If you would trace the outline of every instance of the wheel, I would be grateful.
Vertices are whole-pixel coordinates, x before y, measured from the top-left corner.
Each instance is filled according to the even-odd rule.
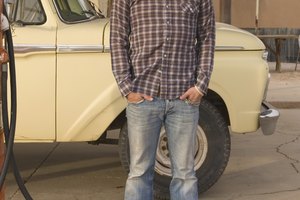
[[[210,103],[207,100],[203,99],[200,105],[199,110],[200,116],[197,134],[197,139],[195,143],[197,150],[195,154],[195,169],[198,180],[198,191],[201,193],[209,189],[220,177],[224,171],[229,159],[230,153],[230,136],[229,131],[224,119],[216,108]],[[155,169],[154,186],[155,199],[169,199],[169,184],[171,180],[171,168],[167,145],[167,137],[164,128],[161,129],[159,142],[157,150]],[[129,149],[128,142],[127,123],[124,123],[123,127],[121,128],[119,140],[119,152],[122,165],[127,172],[129,171]]]

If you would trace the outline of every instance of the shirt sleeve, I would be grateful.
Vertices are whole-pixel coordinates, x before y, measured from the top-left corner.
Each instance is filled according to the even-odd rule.
[[[215,16],[213,6],[211,0],[201,0],[198,20],[198,24],[197,31],[198,29],[197,38],[197,42],[199,54],[199,66],[198,66],[196,86],[202,93],[206,94],[207,92],[209,82],[213,68],[214,61],[215,39]]]
[[[130,0],[115,0],[113,2],[110,21],[110,46],[111,52],[112,70],[120,90],[123,96],[128,95],[131,91],[131,68],[129,56],[129,50],[130,20]]]

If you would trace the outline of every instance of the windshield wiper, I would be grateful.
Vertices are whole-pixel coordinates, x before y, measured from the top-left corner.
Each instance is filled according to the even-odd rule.
[[[104,14],[103,16],[102,14],[95,11],[90,10],[86,10],[81,12],[83,13],[81,14],[89,14],[95,17],[104,18]]]
[[[105,17],[102,13],[102,12],[92,1],[88,0],[88,2],[95,12],[97,16],[99,16],[101,18],[105,18]]]
[[[80,13],[85,14],[89,14],[95,16],[95,13],[93,11],[89,10],[85,10]]]

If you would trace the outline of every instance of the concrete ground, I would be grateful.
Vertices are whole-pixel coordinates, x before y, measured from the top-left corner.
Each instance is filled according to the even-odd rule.
[[[267,99],[278,106],[281,114],[275,135],[269,136],[263,136],[260,131],[243,135],[232,134],[232,150],[229,164],[220,180],[209,190],[205,193],[200,195],[200,199],[208,200],[300,200],[300,120],[300,65],[298,71],[294,73],[294,64],[284,64],[281,73],[274,72],[274,63],[271,63],[272,76]],[[56,143],[52,144],[16,144],[15,153],[22,175],[26,181],[26,185],[34,200],[122,200],[126,175],[122,168],[118,156],[118,146],[110,145],[91,146],[85,143]],[[7,176],[6,187],[6,199],[17,200],[24,199],[18,189],[11,173]]]

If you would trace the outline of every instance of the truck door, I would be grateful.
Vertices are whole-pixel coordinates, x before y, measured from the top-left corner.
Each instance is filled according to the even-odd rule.
[[[56,22],[53,16],[53,11],[48,1],[32,0],[18,0],[13,3],[8,5],[10,20],[14,21],[13,30],[13,37],[16,61],[17,95],[18,110],[17,115],[16,140],[37,141],[55,141],[55,97],[56,63]]]
[[[110,53],[104,53],[103,39],[104,37],[103,33],[110,20],[98,16],[86,0],[54,0],[56,10],[61,21],[58,23],[57,38],[57,119],[57,141],[88,141],[98,139],[103,130],[109,125],[110,117],[115,116],[114,112],[108,109],[114,100],[110,91],[115,85],[115,81],[112,75],[110,64]]]

